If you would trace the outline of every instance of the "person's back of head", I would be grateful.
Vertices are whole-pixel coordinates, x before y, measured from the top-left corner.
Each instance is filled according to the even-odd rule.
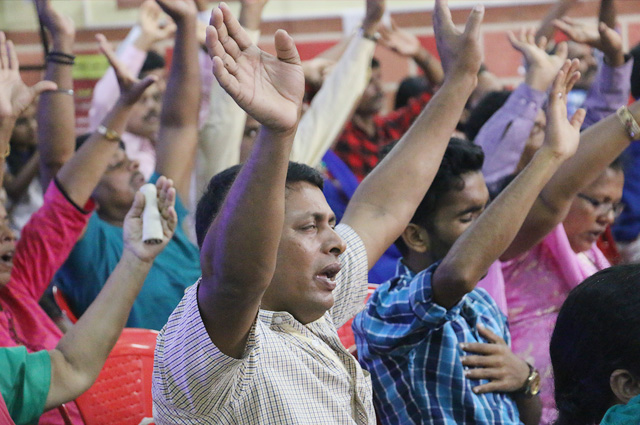
[[[198,202],[195,217],[195,227],[198,246],[201,248],[208,230],[221,208],[228,192],[239,173],[243,164],[238,164],[223,171],[214,176],[210,181],[204,193]],[[286,182],[287,187],[295,183],[302,182],[306,182],[323,190],[323,179],[320,173],[313,168],[307,165],[290,161],[288,167]]]
[[[439,206],[439,202],[445,194],[453,190],[463,190],[465,183],[462,175],[473,172],[480,172],[484,161],[484,153],[480,147],[467,140],[456,138],[451,138],[437,173],[430,187],[415,212],[410,222],[429,229],[431,228],[433,217]],[[396,239],[396,245],[404,256],[409,250],[402,238]]]
[[[138,77],[141,79],[153,71],[162,70],[165,68],[166,63],[164,59],[161,55],[154,51],[150,49],[147,53],[145,60],[141,69]]]
[[[473,141],[486,122],[504,105],[512,91],[504,90],[502,91],[495,91],[487,93],[477,105],[472,110],[464,125],[464,133],[469,140]]]
[[[431,92],[432,88],[425,78],[421,76],[414,76],[403,79],[398,88],[396,93],[395,100],[394,109],[397,109],[406,106],[411,98],[417,97],[426,92]]]
[[[556,425],[587,425],[600,423],[605,413],[613,404],[626,403],[629,398],[640,393],[640,308],[640,265],[625,265],[605,269],[591,276],[570,292],[559,313],[550,344],[550,351],[555,383],[555,397],[559,415]],[[620,371],[626,371],[626,375],[620,378],[631,377],[625,384],[611,374],[619,375]]]

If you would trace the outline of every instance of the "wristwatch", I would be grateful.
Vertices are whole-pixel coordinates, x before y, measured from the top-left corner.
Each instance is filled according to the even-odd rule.
[[[540,384],[541,378],[539,373],[533,365],[527,363],[529,370],[529,375],[525,381],[522,387],[515,392],[522,395],[528,398],[532,398],[538,394],[540,390]]]
[[[103,125],[101,125],[97,127],[96,132],[101,135],[108,141],[116,142],[120,142],[121,140],[120,134],[116,131],[111,129],[109,129]]]

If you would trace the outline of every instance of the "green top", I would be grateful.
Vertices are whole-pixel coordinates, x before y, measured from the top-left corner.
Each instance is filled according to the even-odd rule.
[[[29,354],[24,346],[6,348],[0,348],[0,392],[5,402],[11,417],[17,425],[35,423],[42,414],[49,391],[51,380],[51,360],[48,352],[44,350]]]

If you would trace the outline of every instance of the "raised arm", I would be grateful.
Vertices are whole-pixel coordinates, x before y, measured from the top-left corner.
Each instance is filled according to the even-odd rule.
[[[374,34],[385,9],[385,0],[367,0],[365,17],[361,30],[351,38],[347,47],[342,56],[325,79],[320,89],[314,97],[309,107],[301,119],[295,138],[291,155],[291,160],[304,163],[314,167],[318,165],[327,151],[343,129],[346,122],[350,119],[359,99],[369,83],[371,61],[377,44],[368,37]]]
[[[50,351],[52,371],[50,388],[45,405],[45,410],[75,399],[90,387],[97,377],[117,340],[127,320],[132,306],[156,257],[164,248],[172,237],[177,225],[177,215],[174,208],[175,192],[170,181],[162,176],[156,183],[158,202],[158,207],[163,230],[163,241],[158,244],[147,244],[142,241],[143,213],[146,198],[140,192],[136,193],[134,202],[124,222],[124,247],[122,257],[97,297],[78,321],[61,339],[55,349]]]
[[[202,193],[211,178],[219,172],[240,162],[240,151],[246,120],[246,114],[226,92],[214,78],[211,84],[208,114],[199,133],[198,148],[198,155],[196,159],[197,181],[197,193]],[[253,43],[258,44],[262,11],[268,0],[241,0],[241,8],[239,21]]]
[[[298,121],[304,88],[304,80],[300,59],[292,39],[285,31],[280,30],[274,35],[277,58],[259,50],[249,38],[223,2],[212,14],[212,21],[207,33],[208,48],[214,62],[213,71],[220,84],[244,110],[263,125],[250,156],[237,177],[205,238],[201,251],[202,278],[198,293],[198,303],[204,324],[214,344],[225,354],[238,358],[242,356],[249,331],[256,317],[262,295],[273,277],[284,218],[285,183],[291,146]]]
[[[515,172],[523,151],[533,128],[536,117],[541,108],[546,97],[546,93],[567,57],[567,43],[559,43],[554,54],[546,53],[547,42],[544,36],[537,43],[534,39],[533,30],[523,31],[516,37],[513,33],[509,33],[510,44],[523,55],[526,67],[525,81],[511,94],[505,103],[482,127],[473,141],[484,149],[485,159],[482,169],[483,174],[489,187]]]
[[[154,0],[145,0],[140,6],[138,25],[134,26],[127,37],[120,43],[116,52],[119,59],[132,75],[137,76],[143,67],[147,54],[157,42],[170,38],[175,33],[176,25],[168,19]],[[98,126],[118,99],[117,78],[114,68],[110,67],[96,85],[93,92],[92,103],[89,113],[90,125],[92,130]]]
[[[197,9],[193,0],[158,0],[158,3],[177,25],[172,63],[163,102],[158,139],[156,147],[157,155],[156,172],[174,180],[177,193],[183,201],[189,200],[189,191],[198,137],[198,116],[200,104],[200,74],[198,61],[197,20]]]
[[[362,182],[352,198],[343,217],[343,222],[351,226],[361,237],[366,248],[369,264],[371,268],[382,254],[404,230],[434,178],[449,140],[454,130],[469,96],[477,83],[477,74],[482,60],[480,51],[479,32],[484,10],[482,6],[475,7],[468,20],[464,32],[458,31],[453,24],[446,0],[437,0],[433,19],[433,24],[439,51],[445,73],[444,83],[409,130],[391,152]]]
[[[548,110],[548,124],[544,143],[527,166],[515,179],[456,241],[434,273],[432,283],[434,300],[439,304],[450,309],[467,293],[471,292],[479,281],[486,273],[490,265],[495,262],[511,243],[541,190],[563,161],[575,152],[579,139],[579,131],[585,111],[580,110],[569,122],[566,117],[566,96],[579,76],[577,70],[578,62],[567,62],[557,75],[550,98],[550,104]]]
[[[51,51],[46,58],[45,79],[53,81],[57,84],[58,89],[40,97],[37,117],[38,125],[38,149],[40,153],[40,181],[43,188],[47,187],[50,181],[58,171],[73,155],[75,148],[75,106],[74,102],[72,70],[73,59],[73,46],[75,38],[75,30],[73,22],[69,18],[58,13],[52,6],[49,0],[35,0],[39,18],[48,31],[52,39]]]
[[[56,89],[56,84],[50,81],[41,81],[31,88],[25,85],[21,78],[19,71],[19,63],[15,47],[11,41],[7,41],[4,32],[0,31],[0,169],[5,169],[5,160],[8,155],[10,147],[10,139],[17,119],[34,101],[39,94],[45,91]],[[0,173],[0,186],[2,183],[4,173]]]
[[[131,75],[119,61],[104,36],[98,35],[101,50],[107,57],[117,74],[121,93],[117,102],[102,122],[102,132],[97,131],[93,133],[82,146],[60,170],[56,176],[58,181],[72,201],[77,205],[85,205],[104,173],[111,164],[113,155],[120,147],[118,135],[124,131],[129,114],[132,108],[147,87],[156,81],[155,76],[149,76],[141,81]]]
[[[381,43],[386,47],[403,56],[413,59],[422,70],[426,78],[432,87],[436,88],[442,84],[444,77],[444,72],[441,64],[429,51],[422,46],[416,36],[398,27],[395,21],[391,18],[391,27],[382,26],[380,29]]]

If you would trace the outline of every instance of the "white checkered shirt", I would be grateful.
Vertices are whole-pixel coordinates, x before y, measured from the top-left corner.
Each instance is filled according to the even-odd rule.
[[[340,343],[336,329],[362,309],[367,291],[367,256],[362,240],[349,226],[342,224],[335,229],[347,243],[347,250],[340,258],[343,268],[336,278],[337,286],[334,292],[335,306],[319,320],[303,326],[288,313],[260,310],[249,336],[243,359],[235,359],[222,354],[211,340],[200,317],[197,301],[197,284],[191,287],[158,336],[153,378],[154,417],[157,425],[174,424],[274,424],[278,425],[301,424],[315,425],[332,424],[375,424],[370,377]]]

